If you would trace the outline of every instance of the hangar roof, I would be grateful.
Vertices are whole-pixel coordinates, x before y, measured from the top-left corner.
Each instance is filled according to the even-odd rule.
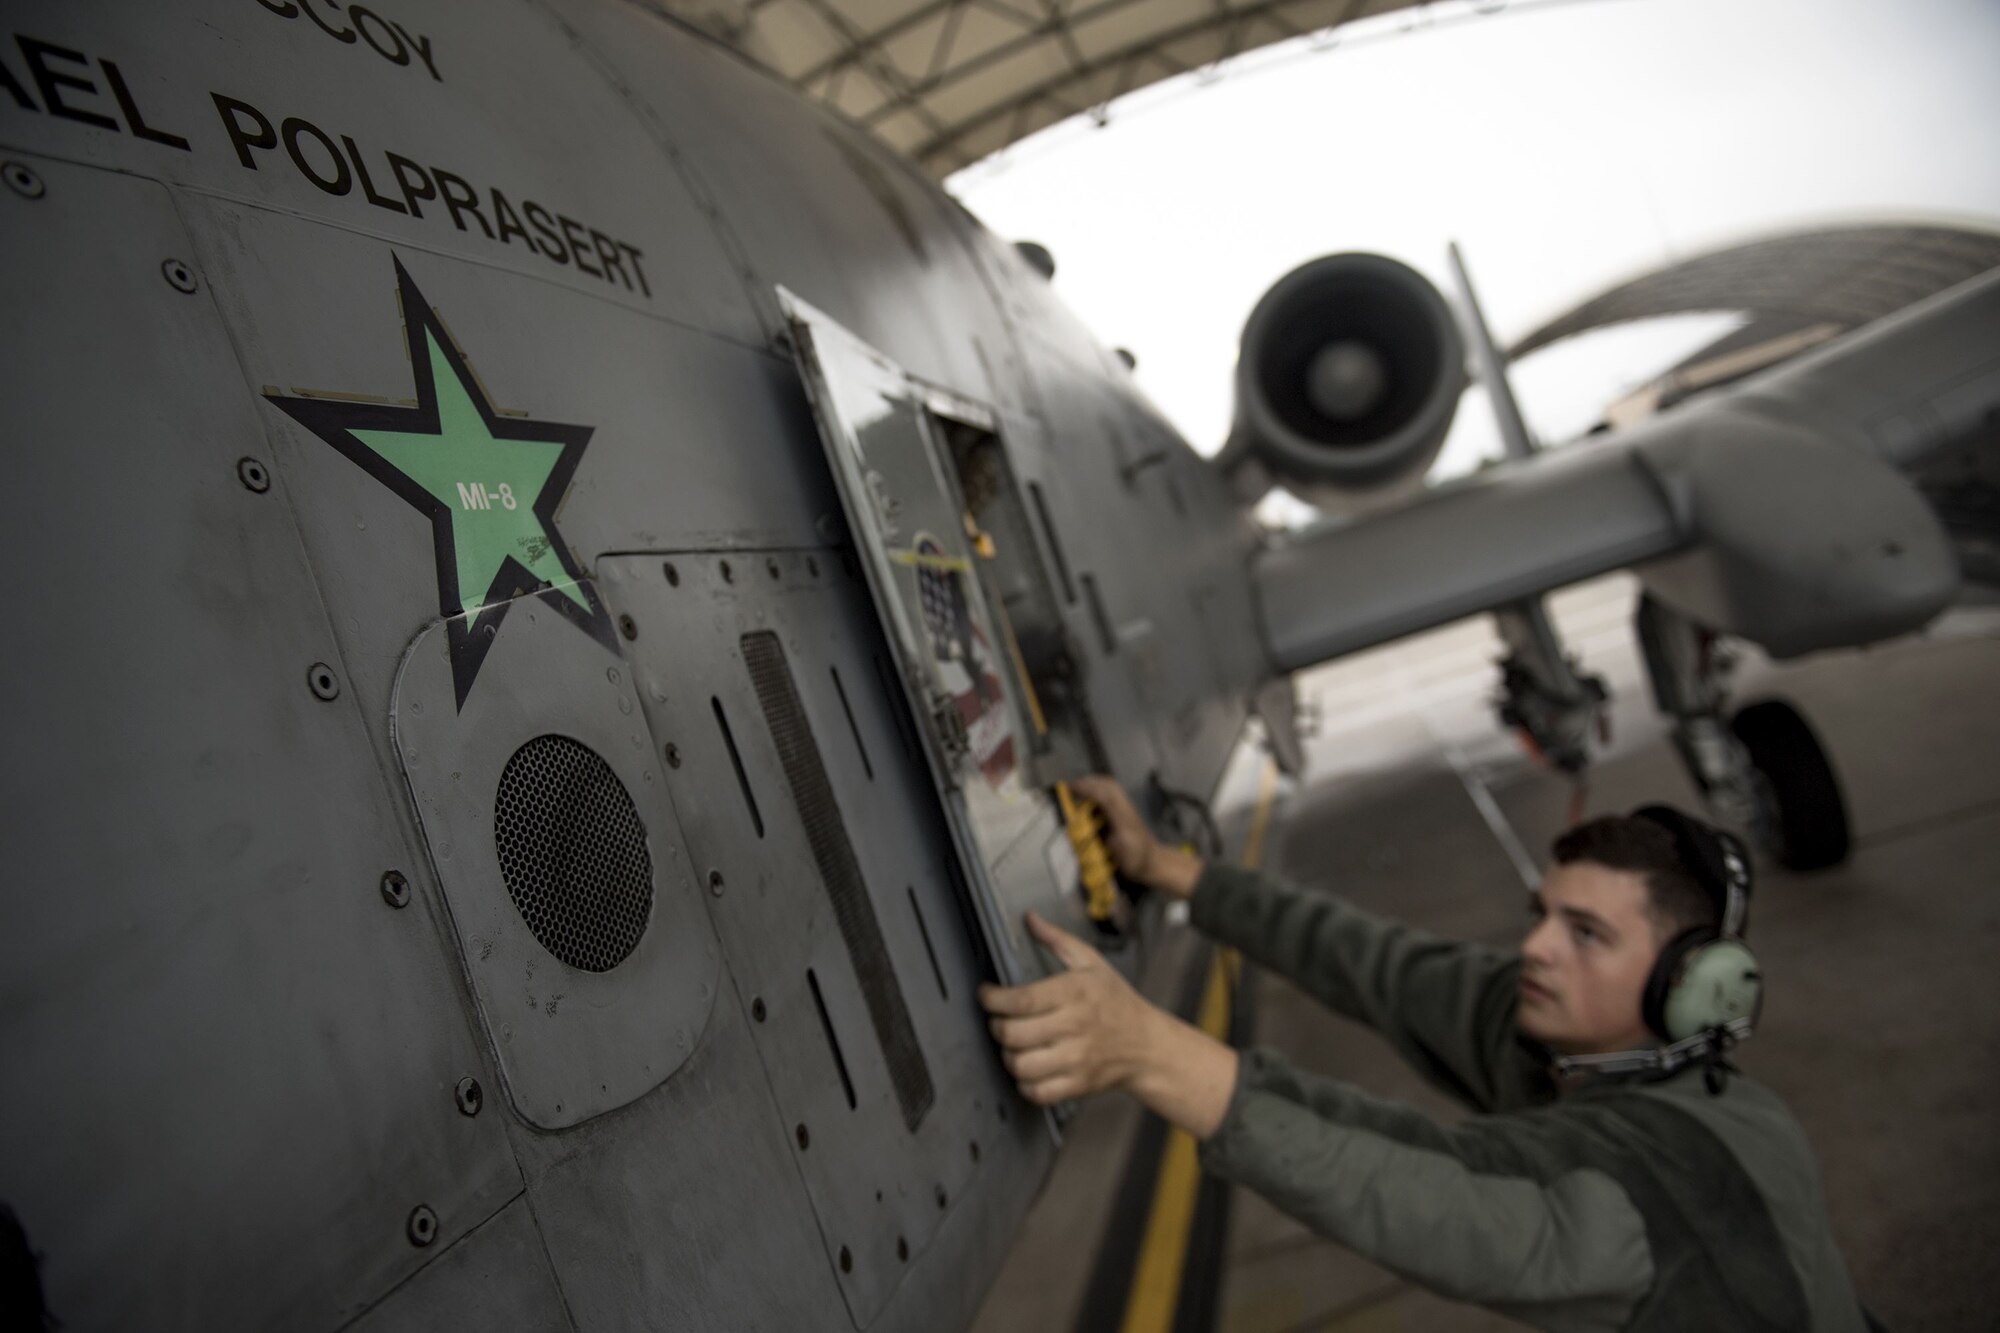
[[[1203,69],[1258,47],[1420,4],[1423,0],[642,0],[722,41],[868,129],[938,179],[1051,124],[1102,109],[1117,98],[1162,79]]]
[[[1673,314],[1697,312],[1740,312],[1748,317],[1745,325],[1687,357],[1678,369],[1759,348],[1780,346],[1785,339],[1818,340],[1880,318],[2000,265],[2000,232],[1939,225],[1857,225],[1793,232],[1707,252],[1615,286],[1524,336],[1508,350],[1514,360],[1566,338],[1608,325]]]

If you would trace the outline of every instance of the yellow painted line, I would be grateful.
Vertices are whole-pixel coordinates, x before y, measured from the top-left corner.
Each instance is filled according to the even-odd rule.
[[[944,572],[971,573],[972,563],[966,558],[920,553],[913,550],[892,550],[887,553],[889,560],[907,566],[926,568]]]
[[[1262,773],[1257,801],[1241,861],[1244,868],[1254,870],[1260,867],[1272,812],[1274,807],[1278,773],[1274,762],[1267,760]]]
[[[1174,1128],[1169,1131],[1120,1333],[1170,1333],[1175,1317],[1200,1184],[1197,1144],[1187,1132]],[[1240,969],[1235,950],[1218,948],[1208,974],[1197,1018],[1197,1027],[1218,1040],[1227,1041],[1231,1010],[1231,987]],[[1240,864],[1254,870],[1261,863],[1277,788],[1276,766],[1267,762]]]

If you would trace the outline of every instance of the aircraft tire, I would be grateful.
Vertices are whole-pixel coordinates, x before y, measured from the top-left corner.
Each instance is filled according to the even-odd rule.
[[[1787,869],[1801,872],[1826,868],[1845,861],[1853,845],[1844,797],[1830,758],[1804,715],[1787,700],[1771,699],[1749,704],[1735,714],[1730,727],[1747,751],[1773,806],[1765,823],[1773,836],[1770,850]]]

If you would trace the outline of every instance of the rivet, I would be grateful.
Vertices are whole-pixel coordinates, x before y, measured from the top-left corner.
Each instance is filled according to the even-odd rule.
[[[970,1155],[972,1162],[977,1163],[980,1159],[980,1147],[976,1140],[970,1143]]]
[[[459,1110],[468,1117],[478,1116],[483,1103],[483,1091],[478,1081],[471,1077],[465,1077],[458,1081],[455,1090],[455,1100]]]
[[[170,258],[162,262],[161,270],[169,284],[184,294],[191,294],[197,290],[198,282],[192,270],[182,260]]]
[[[935,1189],[934,1195],[936,1204],[940,1210],[945,1209],[948,1204],[948,1195],[944,1186],[940,1184]]]
[[[338,679],[331,668],[326,663],[315,663],[308,669],[308,679],[309,687],[315,696],[324,701],[330,701],[338,697],[340,691]]]
[[[809,576],[815,579],[819,577],[820,571],[816,558],[808,557],[806,563]]]
[[[34,171],[22,164],[10,161],[0,167],[0,179],[4,179],[7,186],[23,197],[30,199],[40,199],[47,191],[42,180]]]
[[[774,581],[781,577],[781,568],[778,561],[775,558],[767,559],[767,571],[769,575]]]
[[[678,572],[674,564],[670,562],[663,562],[663,572],[670,586],[678,586],[680,580]]]
[[[754,997],[751,1006],[751,1014],[755,1022],[761,1023],[765,1021],[767,1016],[767,1009],[765,1003],[761,997]]]
[[[406,1229],[410,1242],[419,1247],[429,1246],[436,1238],[438,1231],[438,1220],[435,1213],[427,1206],[419,1205],[409,1214]]]
[[[839,1265],[842,1273],[851,1273],[853,1265],[852,1255],[848,1247],[842,1246],[839,1253]]]
[[[808,1130],[805,1124],[801,1123],[796,1126],[795,1135],[799,1148],[803,1151],[809,1147],[810,1138]]]
[[[905,1237],[899,1236],[897,1240],[897,1256],[900,1261],[907,1262],[909,1255],[909,1248],[908,1243]]]
[[[401,909],[406,906],[410,899],[410,889],[406,877],[399,871],[391,870],[384,873],[380,882],[380,889],[383,899],[393,908]]]
[[[628,614],[621,614],[618,620],[620,632],[628,641],[636,640],[638,628],[632,616]]]
[[[242,484],[250,491],[261,494],[267,492],[270,486],[269,472],[259,460],[249,457],[240,458],[237,468],[237,474]]]
[[[676,744],[670,742],[664,748],[664,754],[665,760],[669,767],[677,769],[681,766],[681,756]]]
[[[724,895],[725,887],[724,878],[719,870],[710,870],[708,877],[708,885],[712,895],[719,898]]]
[[[733,582],[733,571],[730,562],[726,560],[719,561],[719,568],[722,579],[726,582]]]

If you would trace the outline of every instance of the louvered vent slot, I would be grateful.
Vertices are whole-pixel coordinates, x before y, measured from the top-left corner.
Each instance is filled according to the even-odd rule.
[[[849,954],[907,1126],[914,1131],[934,1100],[934,1087],[884,941],[878,921],[779,638],[774,632],[760,631],[742,636],[741,649],[801,817],[820,877],[832,902],[836,922]]]

